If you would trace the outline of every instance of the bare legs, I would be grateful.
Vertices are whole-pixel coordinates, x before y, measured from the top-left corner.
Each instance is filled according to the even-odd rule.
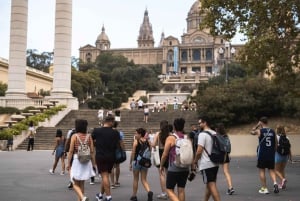
[[[106,196],[111,196],[110,185],[109,177],[109,173],[107,172],[101,172],[102,182],[100,189],[101,194],[104,194],[105,192]]]
[[[62,169],[62,173],[66,172],[65,171],[65,161],[64,154],[63,156],[59,158],[55,157],[54,163],[52,169],[53,174],[57,166],[59,159],[61,159]]]
[[[133,177],[134,175],[133,182],[133,191],[132,196],[136,196],[137,194],[138,187],[139,175],[141,175],[141,182],[145,190],[148,192],[150,191],[150,187],[148,182],[147,179],[147,175],[148,171],[146,170],[138,171],[140,170],[133,170]]]
[[[223,166],[223,171],[226,178],[227,183],[228,185],[228,189],[231,189],[233,187],[232,184],[231,176],[229,170],[229,163],[224,163]]]
[[[84,181],[76,180],[74,180],[73,187],[74,190],[77,195],[78,199],[78,201],[81,201],[83,199],[84,195]]]
[[[211,196],[212,196],[214,201],[220,201],[220,196],[216,186],[216,182],[208,182],[210,183],[206,184],[206,189],[205,194],[204,201],[208,201],[210,197]]]

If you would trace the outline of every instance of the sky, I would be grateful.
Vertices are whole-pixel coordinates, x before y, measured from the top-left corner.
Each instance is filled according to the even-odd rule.
[[[152,25],[155,46],[158,46],[161,37],[161,33],[164,32],[166,37],[171,35],[177,38],[181,41],[181,36],[186,30],[186,20],[188,12],[193,4],[197,0],[108,0],[73,0],[72,42],[72,56],[79,57],[79,48],[88,44],[94,45],[97,38],[101,31],[103,25],[111,43],[111,49],[116,48],[137,48],[137,39],[140,27],[142,23],[145,10],[148,9],[149,18]],[[28,0],[28,18],[27,49],[37,49],[40,53],[53,51],[54,46],[55,10],[55,0]],[[0,57],[8,59],[9,55],[10,14],[11,10],[11,0],[0,0]],[[232,43],[241,43],[238,39],[234,39]]]

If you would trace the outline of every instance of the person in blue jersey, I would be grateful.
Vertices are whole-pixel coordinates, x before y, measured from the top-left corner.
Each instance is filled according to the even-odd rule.
[[[267,169],[269,170],[269,174],[271,178],[273,181],[274,193],[279,193],[279,189],[278,185],[276,181],[275,164],[275,154],[278,142],[277,141],[276,133],[273,129],[268,127],[268,121],[267,117],[261,117],[259,121],[256,126],[252,129],[251,134],[254,135],[258,135],[259,143],[257,149],[257,167],[259,170],[259,175],[261,184],[261,188],[259,189],[259,193],[264,194],[269,194],[268,187],[267,189],[265,170]]]

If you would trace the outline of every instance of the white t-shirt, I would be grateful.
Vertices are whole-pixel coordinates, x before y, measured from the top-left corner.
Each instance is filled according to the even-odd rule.
[[[143,101],[141,100],[138,101],[138,106],[141,107],[143,107]]]
[[[208,133],[204,132],[200,132],[200,133],[198,136],[198,145],[201,145],[203,148],[202,154],[200,159],[199,168],[200,170],[207,169],[213,167],[218,166],[218,164],[212,163],[207,153],[206,152],[207,151],[210,155],[212,148],[212,139],[210,135]],[[211,130],[206,130],[208,131],[212,134],[215,135],[216,133],[215,131]],[[204,148],[207,150],[205,152]]]
[[[99,119],[103,119],[104,114],[104,110],[100,109],[99,111],[98,109],[98,117]]]

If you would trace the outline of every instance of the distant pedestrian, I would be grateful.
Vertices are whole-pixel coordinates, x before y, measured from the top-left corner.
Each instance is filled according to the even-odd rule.
[[[144,107],[144,122],[147,123],[148,123],[149,113],[149,109],[147,105]]]
[[[73,184],[73,188],[76,194],[77,194],[78,200],[83,201],[89,201],[88,197],[84,194],[85,191],[84,186],[85,180],[91,179],[89,178],[96,175],[93,169],[93,166],[95,166],[94,149],[93,140],[90,134],[87,134],[87,128],[88,124],[87,120],[81,119],[76,119],[75,122],[75,127],[76,133],[72,135],[68,157],[68,163],[67,170],[70,171],[70,177],[71,179]],[[89,162],[83,163],[79,161],[78,154],[79,147],[80,145],[80,141],[82,142],[86,141],[90,149],[91,160]]]
[[[204,184],[206,184],[206,187],[203,201],[208,201],[211,196],[212,196],[213,200],[216,201],[220,201],[220,197],[219,192],[216,185],[217,177],[219,166],[211,161],[208,154],[211,153],[212,148],[213,144],[212,137],[207,133],[205,132],[208,132],[213,135],[217,133],[209,127],[210,123],[209,118],[206,116],[202,116],[199,120],[199,124],[201,132],[198,136],[198,145],[193,165],[192,169],[195,170],[198,164],[198,160],[200,159],[199,168],[202,174]]]
[[[134,99],[132,99],[130,103],[130,106],[131,110],[135,110],[136,106],[136,103]]]
[[[104,109],[102,108],[98,110],[98,112],[97,116],[99,121],[99,125],[102,126],[102,122],[104,117]]]
[[[55,155],[55,158],[54,163],[52,169],[49,170],[50,174],[54,174],[56,168],[58,163],[59,159],[61,160],[62,169],[61,170],[61,175],[64,175],[65,173],[65,152],[64,154],[65,146],[65,138],[62,134],[62,130],[61,129],[57,129],[56,133],[55,142],[54,151],[53,149],[52,155],[56,154]]]
[[[138,107],[138,111],[139,110],[144,108],[144,103],[142,99],[139,99],[137,103]]]
[[[223,171],[227,182],[228,188],[227,193],[228,195],[232,195],[235,191],[232,184],[232,180],[229,169],[230,157],[229,153],[226,153],[226,158],[224,164],[222,165],[223,167]],[[217,135],[218,134],[219,134],[227,138],[228,141],[230,141],[225,129],[224,124],[220,123],[219,123],[216,128]]]
[[[173,103],[174,110],[177,110],[178,108],[178,99],[179,98],[175,97],[174,96]]]
[[[33,121],[31,121],[29,122],[28,135],[28,144],[27,151],[33,151],[34,147],[34,140],[36,132],[35,127]]]
[[[111,201],[112,199],[110,181],[109,177],[112,171],[113,167],[115,163],[115,152],[120,144],[120,135],[118,131],[112,128],[114,123],[114,116],[108,115],[104,120],[103,127],[97,128],[94,129],[92,135],[94,138],[96,146],[96,161],[99,174],[101,174],[102,181],[100,187],[100,192],[96,194],[96,198],[98,201],[102,201],[105,193],[106,196],[105,201]]]
[[[274,192],[275,193],[279,193],[279,187],[276,181],[275,164],[275,155],[277,144],[278,144],[276,135],[274,130],[268,127],[268,121],[267,117],[261,117],[259,121],[256,126],[252,129],[251,134],[256,135],[258,135],[259,143],[257,151],[257,157],[258,155],[257,163],[257,167],[259,170],[259,175],[261,183],[261,187],[258,192],[262,194],[269,194],[269,193],[266,182],[265,169],[268,169],[269,171],[270,176],[273,182]]]
[[[170,200],[173,201],[185,201],[185,188],[187,180],[189,173],[190,167],[178,167],[175,165],[176,155],[176,136],[174,135],[169,135],[166,139],[163,153],[161,159],[160,167],[160,171],[162,175],[166,175],[166,191]],[[184,138],[185,134],[183,133],[185,121],[183,118],[176,118],[174,121],[173,125],[175,130],[175,134],[180,138]],[[165,171],[165,163],[168,159],[169,161],[167,173]],[[175,193],[175,188],[177,185],[177,193]]]

